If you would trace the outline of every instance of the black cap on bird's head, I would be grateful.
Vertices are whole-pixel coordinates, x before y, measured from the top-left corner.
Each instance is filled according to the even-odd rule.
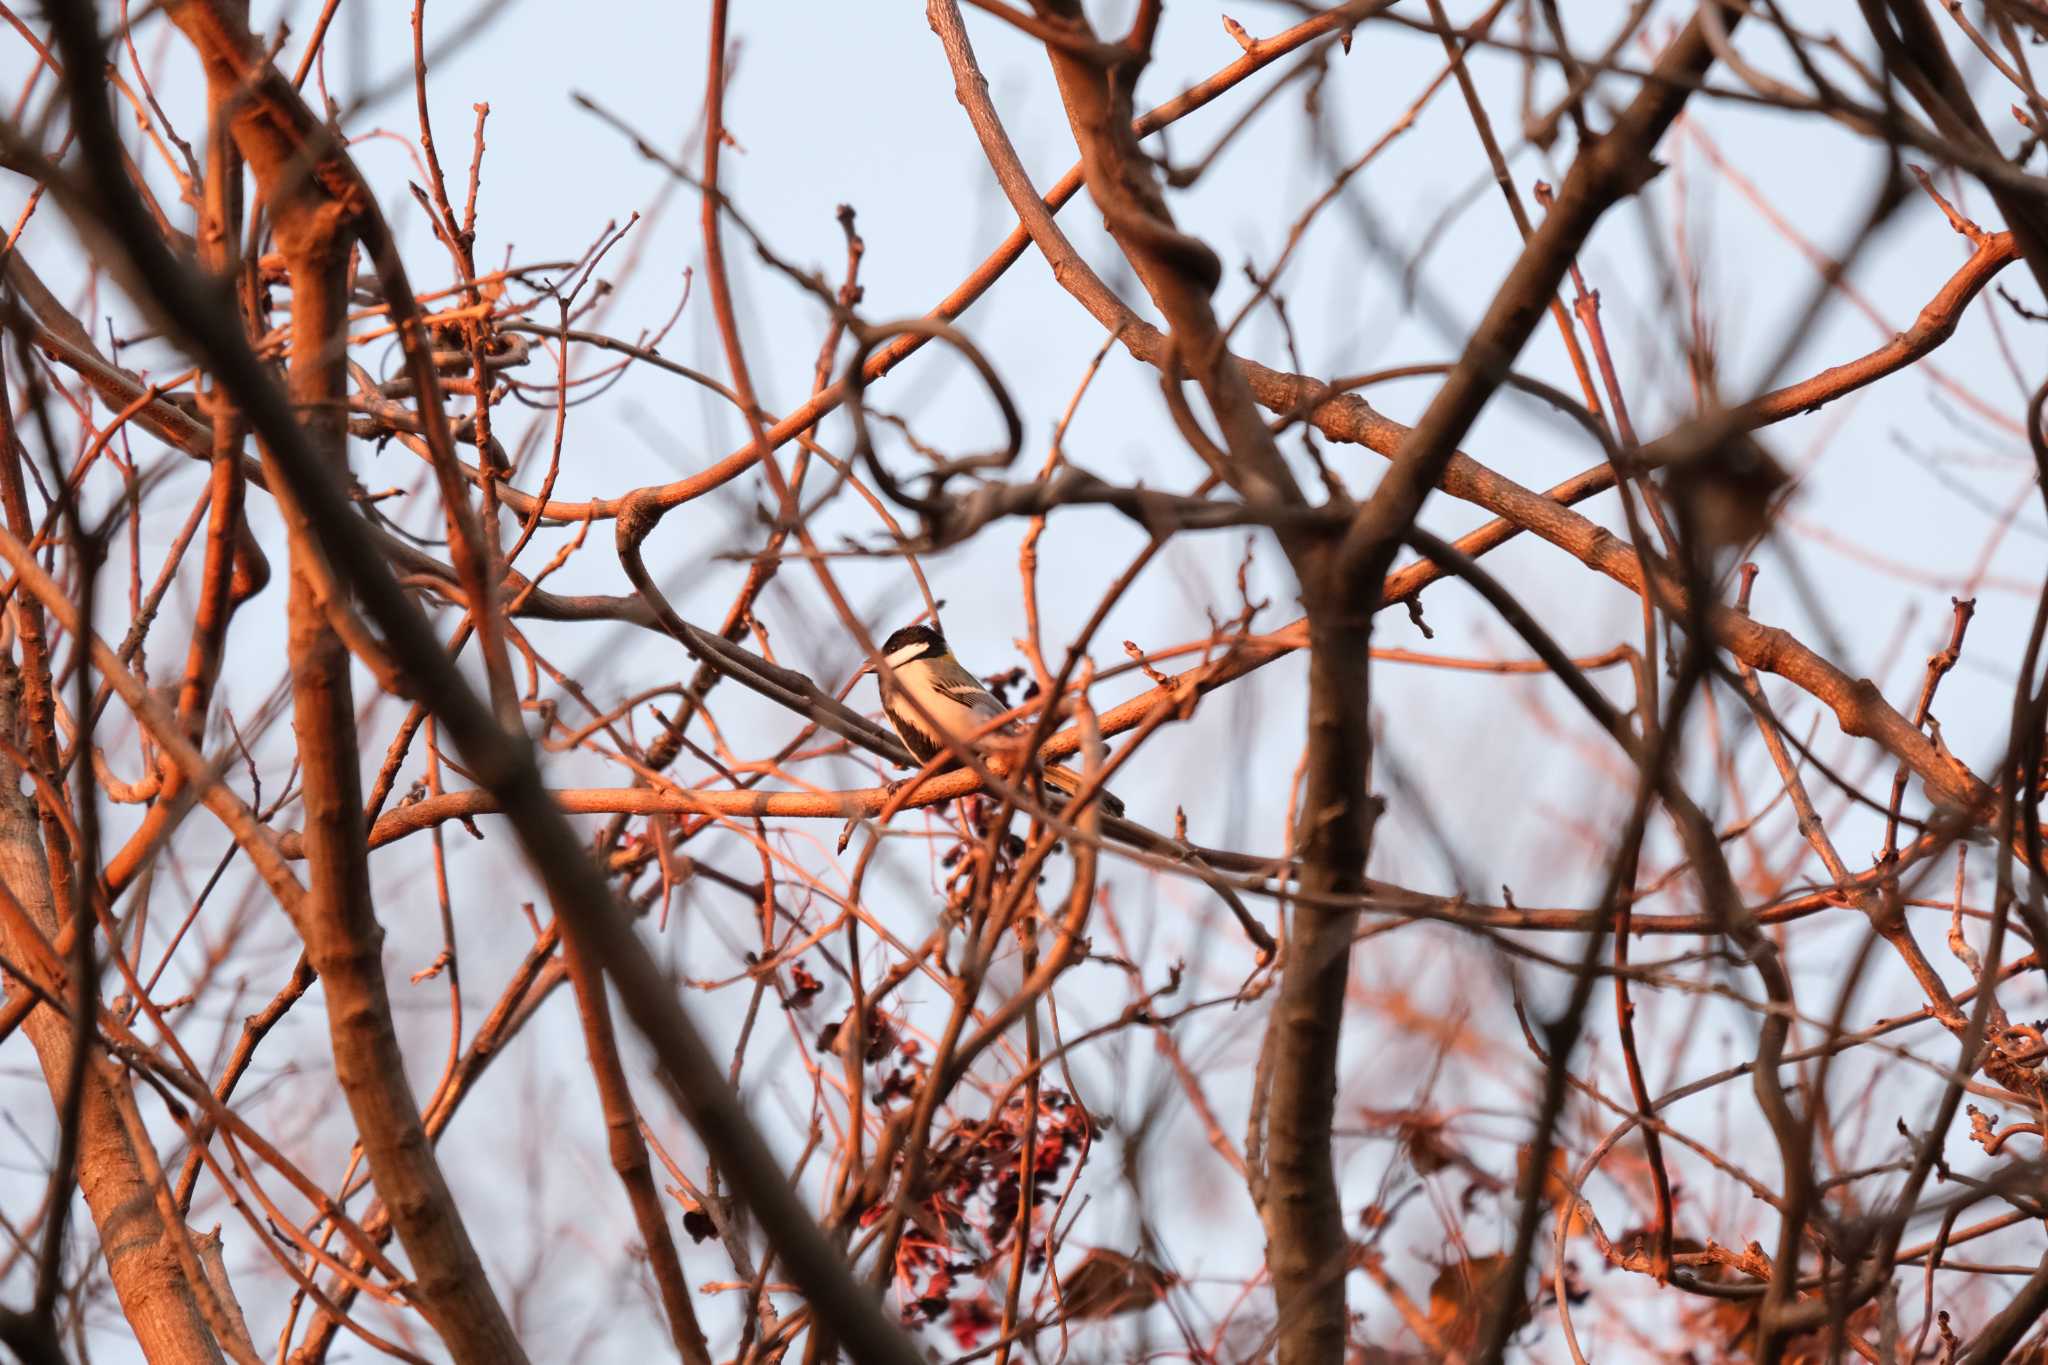
[[[881,657],[889,662],[891,667],[899,667],[918,659],[941,656],[949,652],[942,632],[937,625],[920,623],[901,628],[890,635],[881,650]]]

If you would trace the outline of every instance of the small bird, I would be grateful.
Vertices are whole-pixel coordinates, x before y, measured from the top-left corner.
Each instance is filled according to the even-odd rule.
[[[900,737],[921,763],[946,750],[946,737],[981,748],[1001,747],[1002,739],[1022,739],[1027,729],[1015,719],[990,732],[987,723],[1011,710],[954,658],[941,631],[934,625],[914,624],[895,631],[881,650],[889,671],[876,668],[883,706]],[[1071,796],[1078,790],[1082,779],[1073,770],[1048,764],[1042,771],[1046,782]],[[1124,814],[1124,803],[1106,790],[1097,793],[1103,809],[1116,818]],[[906,702],[906,695],[914,698],[924,714]],[[945,739],[931,732],[935,722]]]

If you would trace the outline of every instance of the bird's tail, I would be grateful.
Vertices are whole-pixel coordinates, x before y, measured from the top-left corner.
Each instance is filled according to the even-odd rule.
[[[1043,770],[1044,778],[1048,785],[1055,787],[1071,797],[1077,793],[1083,781],[1082,775],[1070,768],[1049,763]],[[1123,818],[1125,811],[1124,803],[1112,793],[1103,788],[1096,795],[1103,810],[1112,817]]]

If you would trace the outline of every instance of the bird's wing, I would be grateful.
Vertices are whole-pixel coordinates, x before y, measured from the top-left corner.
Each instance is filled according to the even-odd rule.
[[[978,685],[947,684],[938,689],[946,696],[986,718],[997,716],[1008,710],[994,695],[985,688]]]
[[[984,720],[1000,715],[1009,710],[981,682],[956,664],[951,669],[935,669],[931,680],[934,690],[947,699],[974,712]]]

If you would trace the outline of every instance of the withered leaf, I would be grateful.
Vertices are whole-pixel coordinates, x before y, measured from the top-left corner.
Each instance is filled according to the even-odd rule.
[[[1450,1264],[1441,1268],[1432,1283],[1429,1297],[1428,1322],[1444,1347],[1461,1351],[1475,1345],[1485,1318],[1500,1291],[1510,1258],[1503,1253]],[[1531,1310],[1525,1294],[1516,1286],[1514,1311],[1516,1327],[1527,1321]]]
[[[1419,1175],[1429,1175],[1449,1167],[1465,1167],[1470,1165],[1466,1156],[1445,1138],[1443,1120],[1435,1116],[1418,1116],[1401,1126],[1400,1130],[1408,1145],[1411,1166]]]
[[[824,984],[799,961],[792,964],[789,970],[789,985],[784,998],[785,1009],[802,1008],[808,1006],[822,990]]]
[[[1553,1148],[1543,1186],[1543,1195],[1556,1215],[1569,1220],[1565,1235],[1572,1237],[1584,1234],[1588,1226],[1589,1212],[1584,1202],[1573,1193],[1569,1181],[1569,1161],[1563,1150]],[[1518,1198],[1525,1198],[1531,1186],[1530,1166],[1533,1159],[1533,1147],[1525,1146],[1517,1151],[1517,1175],[1515,1193]]]
[[[1107,1248],[1095,1248],[1070,1272],[1062,1277],[1063,1305],[1069,1318],[1100,1319],[1145,1309],[1160,1300],[1177,1279],[1172,1273]]]
[[[1001,1316],[991,1298],[985,1293],[973,1299],[954,1302],[947,1327],[961,1351],[971,1351],[980,1345],[984,1335],[1001,1326]]]

